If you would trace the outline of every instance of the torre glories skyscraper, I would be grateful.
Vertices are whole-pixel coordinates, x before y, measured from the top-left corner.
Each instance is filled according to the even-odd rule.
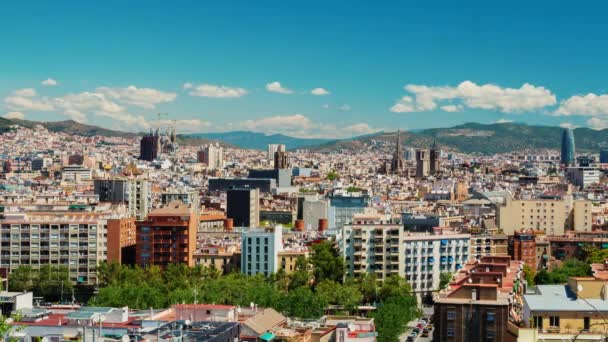
[[[561,163],[567,165],[573,165],[575,158],[575,146],[574,135],[572,129],[566,128],[563,132],[562,136],[561,147]]]

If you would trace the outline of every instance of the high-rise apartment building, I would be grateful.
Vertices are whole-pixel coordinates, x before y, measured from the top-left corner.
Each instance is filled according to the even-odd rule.
[[[149,265],[153,265],[164,267],[170,264],[178,264],[182,263],[190,266],[194,266],[194,252],[196,248],[196,241],[198,222],[198,216],[196,208],[185,204],[181,202],[173,202],[168,205],[150,212],[145,220],[136,223],[137,228],[136,237],[137,241],[136,248],[136,264],[143,267]]]
[[[107,262],[129,265],[135,265],[136,247],[136,232],[135,217],[127,217],[129,218],[117,219],[107,219]]]
[[[108,211],[100,213],[90,212],[79,212],[60,210],[53,211],[5,213],[0,222],[1,245],[0,254],[0,268],[12,272],[20,266],[26,265],[36,269],[44,265],[59,266],[65,266],[69,272],[70,279],[76,283],[86,285],[97,285],[97,264],[107,259],[107,252],[106,239],[113,239],[113,235],[108,230],[108,224],[115,225],[128,225],[130,219]]]
[[[575,158],[575,142],[573,132],[571,128],[565,128],[562,134],[561,149],[561,163],[567,165],[573,165]]]
[[[250,227],[255,228],[259,226],[259,191],[256,189],[229,189],[227,192],[227,218],[233,219],[234,226],[239,227]]]
[[[221,170],[224,166],[223,146],[222,148],[218,143],[213,144],[208,144],[202,147],[197,153],[197,162],[206,164],[208,169],[213,170]]]
[[[149,211],[152,209],[152,195],[151,184],[147,178],[142,177],[132,178],[134,177],[116,176],[111,178],[97,179],[94,180],[94,193],[99,196],[100,202],[121,203],[126,203],[129,215],[134,217],[139,221],[144,220]]]
[[[241,262],[242,273],[249,275],[253,275],[261,273],[267,276],[277,272],[279,268],[279,259],[278,254],[282,249],[283,244],[282,239],[282,226],[276,226],[278,227],[262,229],[254,228],[246,230],[242,235]]]
[[[534,270],[537,268],[536,245],[535,234],[530,231],[523,231],[516,231],[513,236],[509,236],[509,248],[510,254],[513,260],[521,260],[528,266]]]

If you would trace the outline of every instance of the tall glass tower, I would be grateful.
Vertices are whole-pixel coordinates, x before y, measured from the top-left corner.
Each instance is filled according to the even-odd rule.
[[[575,144],[573,132],[570,128],[565,128],[562,135],[561,148],[561,163],[563,164],[570,165],[574,163],[575,148]]]

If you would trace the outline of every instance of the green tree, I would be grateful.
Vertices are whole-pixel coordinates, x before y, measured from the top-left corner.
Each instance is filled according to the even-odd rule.
[[[384,342],[389,342],[398,341],[398,337],[405,331],[406,324],[417,316],[418,312],[417,310],[416,299],[413,295],[407,295],[405,296],[398,296],[388,298],[381,303],[372,315],[375,320],[376,328],[378,332],[378,336],[377,341]]]
[[[566,284],[568,277],[580,277],[589,276],[591,273],[590,266],[585,262],[574,259],[570,259],[563,262],[562,266],[557,267],[550,271],[542,270],[537,273],[534,279],[535,284],[541,285],[546,284]]]
[[[306,287],[301,287],[289,292],[283,299],[280,305],[281,311],[288,316],[303,319],[312,319],[321,317],[325,312],[327,306],[327,302],[323,300],[320,296],[316,296],[310,288]]]
[[[312,253],[310,259],[310,263],[312,264],[315,284],[317,284],[327,279],[342,283],[345,273],[346,268],[345,266],[344,259],[332,243],[328,241],[325,241],[312,245]]]
[[[377,297],[378,285],[377,277],[375,273],[363,273],[357,278],[357,282],[360,290],[363,296],[363,303],[371,304],[377,301]]]
[[[339,176],[337,172],[333,170],[329,172],[326,177],[328,180],[332,181],[338,178],[339,178]]]
[[[288,287],[289,290],[295,289],[304,286],[309,286],[311,279],[311,274],[309,270],[309,262],[307,258],[302,257],[298,257],[296,261],[295,269],[290,276],[290,281]]]
[[[411,287],[404,278],[394,274],[386,278],[381,286],[378,291],[378,297],[380,301],[384,302],[391,298],[406,298],[411,295]]]
[[[587,253],[586,262],[590,264],[593,263],[603,263],[607,258],[608,260],[608,249],[599,249],[597,247],[584,250]]]
[[[446,287],[450,282],[452,277],[452,273],[450,272],[442,272],[440,275],[440,280],[439,289],[442,289]]]
[[[363,297],[356,283],[350,281],[344,284],[341,284],[331,280],[324,280],[316,286],[315,290],[318,296],[324,301],[330,304],[342,306],[347,312],[353,311],[360,304]]]
[[[535,275],[536,275],[534,270],[529,266],[526,263],[523,268],[523,271],[524,277],[528,285],[531,286],[535,285],[535,279],[534,281]]]

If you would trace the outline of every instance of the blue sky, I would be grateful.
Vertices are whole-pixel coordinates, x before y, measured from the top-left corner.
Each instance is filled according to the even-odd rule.
[[[603,17],[608,9],[602,2],[578,2],[567,7],[546,1],[525,2],[511,1],[498,5],[475,1],[393,1],[221,1],[17,1],[2,4],[0,15],[0,114],[34,120],[62,120],[70,118],[110,128],[138,131],[166,123],[157,121],[157,112],[167,112],[182,132],[245,129],[302,136],[342,137],[384,130],[444,127],[467,122],[517,121],[538,124],[608,127],[608,62],[608,25]],[[313,95],[312,89],[322,88],[329,94]]]

